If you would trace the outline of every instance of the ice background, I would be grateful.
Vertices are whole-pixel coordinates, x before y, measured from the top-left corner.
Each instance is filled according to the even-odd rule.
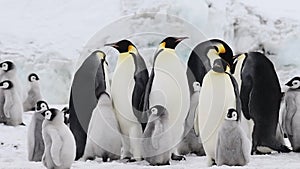
[[[151,33],[143,38],[139,35],[131,34],[138,30],[145,30],[152,28],[161,33],[168,20],[164,18],[155,18],[160,21],[152,25],[151,18],[141,14],[147,12],[173,15],[183,19],[198,29],[202,34],[196,35],[197,31],[191,33],[185,32],[186,27],[177,22],[170,22],[172,29],[164,30],[176,36],[191,35],[198,36],[186,41],[182,46],[186,45],[192,48],[202,37],[224,39],[232,48],[236,54],[249,51],[263,51],[274,63],[284,91],[284,83],[291,78],[300,74],[300,57],[298,53],[300,41],[300,13],[298,9],[300,2],[293,0],[278,1],[266,0],[254,0],[250,1],[244,0],[191,0],[187,1],[177,0],[97,0],[88,0],[84,1],[76,0],[0,0],[0,60],[11,59],[18,65],[18,74],[25,86],[27,75],[32,72],[38,73],[41,78],[40,82],[43,96],[50,104],[68,104],[69,91],[73,74],[76,69],[92,49],[97,48],[104,49],[111,56],[108,60],[112,66],[111,71],[116,60],[115,51],[101,47],[105,43],[119,40],[118,35],[131,38],[141,50],[149,65],[151,58],[159,39],[163,38],[164,34],[155,34]],[[42,163],[33,163],[27,162],[26,137],[26,127],[12,127],[0,126],[0,168],[42,168]],[[253,156],[249,165],[243,168],[300,168],[299,154],[292,153],[261,156]],[[141,162],[130,164],[125,164],[118,162],[103,164],[94,161],[85,163],[75,161],[74,168],[88,167],[93,168],[149,168],[145,162]],[[177,162],[172,162],[172,168],[206,168],[206,158],[190,156],[187,161]],[[120,22],[120,18],[133,15],[137,14],[135,18],[124,24],[133,25],[132,29],[124,30],[120,27],[109,30],[110,26]],[[25,123],[29,124],[31,116],[28,112],[25,116]],[[181,57],[184,62],[187,58],[187,54],[183,54],[185,50],[183,46]]]

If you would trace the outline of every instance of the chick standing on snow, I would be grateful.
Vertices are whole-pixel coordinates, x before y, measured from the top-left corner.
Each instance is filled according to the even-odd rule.
[[[72,163],[75,159],[76,151],[75,139],[70,130],[64,123],[64,114],[60,111],[56,109],[50,109],[45,111],[41,114],[45,117],[42,127],[42,132],[43,138],[45,145],[45,150],[43,156],[42,161],[45,167],[49,169],[62,169],[71,168]]]
[[[37,102],[37,101],[42,100],[42,98],[39,85],[39,78],[37,74],[33,73],[32,73],[28,76],[28,80],[30,84],[30,91],[29,89],[27,97],[26,99],[24,103],[23,102],[24,111],[29,111],[34,110],[35,106]]]

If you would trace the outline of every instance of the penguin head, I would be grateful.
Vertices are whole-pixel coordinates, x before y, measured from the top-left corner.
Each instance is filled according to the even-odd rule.
[[[69,115],[70,117],[69,108],[68,107],[64,107],[62,110],[62,111],[64,115],[64,123],[67,124],[69,123]]]
[[[160,43],[159,48],[162,49],[166,48],[171,49],[175,49],[178,44],[185,39],[189,38],[187,37],[168,37],[166,38]]]
[[[1,89],[7,90],[13,88],[13,83],[10,81],[9,80],[5,80],[6,81],[2,81],[0,84],[0,88],[3,88]]]
[[[134,44],[128,40],[124,39],[126,40],[122,40],[118,42],[109,44],[105,44],[105,46],[110,46],[118,50],[118,52],[122,54],[123,53],[137,53],[137,50]]]
[[[5,72],[7,72],[14,69],[15,67],[14,63],[11,61],[3,61],[5,62],[1,62],[0,65],[0,69],[4,71]]]
[[[212,70],[215,72],[219,73],[223,73],[227,71],[228,71],[229,67],[228,63],[224,60],[222,59],[216,59],[213,64]]]
[[[51,109],[46,110],[41,113],[44,117],[46,120],[51,121],[55,121],[59,115],[62,115],[62,111],[61,113],[58,109],[51,108]],[[61,116],[61,122],[63,122],[64,118],[63,120],[63,116]]]
[[[295,77],[292,79],[287,83],[285,85],[290,87],[292,89],[300,89],[300,77]]]
[[[38,101],[36,104],[36,111],[45,111],[49,109],[49,107],[47,103],[48,102],[42,101]]]
[[[225,42],[219,39],[213,39],[208,41],[213,45],[209,47],[208,48],[208,52],[210,49],[214,49],[215,50],[217,55],[218,55],[227,62],[228,62],[229,65],[232,66],[234,61],[234,58],[232,50],[229,45]]]
[[[28,77],[28,81],[30,82],[34,82],[39,81],[39,78],[37,74],[33,73],[31,73]]]
[[[226,115],[225,120],[234,121],[238,121],[239,117],[238,116],[238,112],[234,109],[230,108],[232,109],[229,109]]]
[[[194,92],[200,91],[201,87],[200,83],[196,81],[194,83],[193,81],[193,86]]]
[[[167,118],[165,117],[169,114],[168,113],[165,107],[164,107],[160,105],[156,105],[151,108],[150,109],[150,114],[151,112],[149,119],[150,122],[153,121],[157,120],[159,118]]]

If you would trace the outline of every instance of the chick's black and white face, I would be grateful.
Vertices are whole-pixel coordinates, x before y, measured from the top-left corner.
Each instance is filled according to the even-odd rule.
[[[201,87],[199,82],[194,82],[193,85],[194,92],[199,91],[200,91]]]
[[[52,119],[52,112],[50,111],[46,111],[45,114],[45,119],[50,120]]]
[[[236,110],[234,109],[229,109],[227,114],[226,115],[225,119],[231,121],[237,121],[238,119],[238,114]]]
[[[9,61],[5,61],[5,62],[0,63],[0,69],[1,69],[6,72],[7,72],[13,69],[14,67],[13,63]]]
[[[3,89],[11,89],[13,86],[12,82],[7,80],[0,83],[0,88]]]
[[[44,101],[38,101],[36,105],[36,111],[45,111],[49,109],[49,108],[46,102]]]
[[[300,89],[300,80],[294,80],[292,83],[292,84],[291,88],[294,89]]]

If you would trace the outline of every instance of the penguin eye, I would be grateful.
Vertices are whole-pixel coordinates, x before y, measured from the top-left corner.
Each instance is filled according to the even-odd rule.
[[[3,63],[1,68],[4,70],[8,70],[8,64],[7,63]]]
[[[152,114],[157,114],[157,109],[156,108],[152,108],[151,110]]]
[[[295,81],[294,80],[293,85],[298,85],[299,83],[299,81]]]

